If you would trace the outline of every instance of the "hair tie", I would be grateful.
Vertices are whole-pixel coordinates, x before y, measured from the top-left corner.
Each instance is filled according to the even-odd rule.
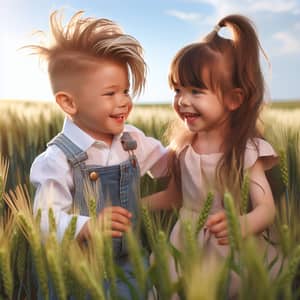
[[[221,28],[221,26],[219,25],[215,25],[213,31],[215,31],[217,34]]]

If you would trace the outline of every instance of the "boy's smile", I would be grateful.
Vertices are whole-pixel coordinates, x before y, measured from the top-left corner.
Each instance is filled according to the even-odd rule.
[[[74,102],[76,109],[71,117],[77,125],[95,139],[103,141],[110,145],[112,141],[113,136],[122,132],[124,128],[124,124],[132,108],[132,102],[129,93],[129,83],[127,65],[107,59],[101,59],[92,66],[90,70],[82,73],[82,84],[74,95]]]

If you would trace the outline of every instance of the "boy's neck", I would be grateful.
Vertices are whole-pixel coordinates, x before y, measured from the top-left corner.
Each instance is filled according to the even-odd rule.
[[[79,124],[74,120],[73,119],[74,124],[75,124],[83,131],[94,139],[98,141],[101,141],[105,143],[109,146],[111,146],[113,139],[114,139],[114,135],[112,134],[99,133],[84,127],[80,124]]]

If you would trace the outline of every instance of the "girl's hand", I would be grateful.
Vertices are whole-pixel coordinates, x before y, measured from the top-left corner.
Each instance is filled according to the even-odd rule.
[[[215,237],[220,245],[229,245],[228,232],[227,218],[224,210],[216,213],[209,216],[206,225],[209,230]]]
[[[99,214],[97,218],[98,222],[99,222],[100,226],[102,226],[104,233],[113,237],[121,237],[123,233],[124,232],[125,232],[130,228],[131,224],[130,220],[132,216],[132,215],[129,211],[122,207],[116,206],[110,206],[112,207],[107,207],[102,210]]]

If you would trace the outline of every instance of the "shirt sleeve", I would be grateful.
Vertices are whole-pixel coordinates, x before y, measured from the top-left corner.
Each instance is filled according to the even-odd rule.
[[[48,212],[51,207],[53,209],[57,228],[57,237],[60,242],[73,216],[70,212],[71,210],[73,201],[71,192],[74,186],[73,183],[73,174],[64,154],[57,146],[50,146],[47,150],[36,158],[31,166],[30,175],[30,181],[35,186],[36,190],[33,207],[34,214],[36,214],[39,209],[41,210],[41,229],[43,234],[47,235],[49,231]],[[76,237],[89,217],[79,215],[77,219],[76,232]]]
[[[162,177],[167,175],[168,165],[168,151],[166,147],[164,147],[160,141],[152,137],[145,136],[145,134],[140,130],[132,126],[130,126],[132,132],[130,132],[137,141],[137,145],[136,154],[139,164],[141,172],[142,177],[147,171],[154,177]]]

